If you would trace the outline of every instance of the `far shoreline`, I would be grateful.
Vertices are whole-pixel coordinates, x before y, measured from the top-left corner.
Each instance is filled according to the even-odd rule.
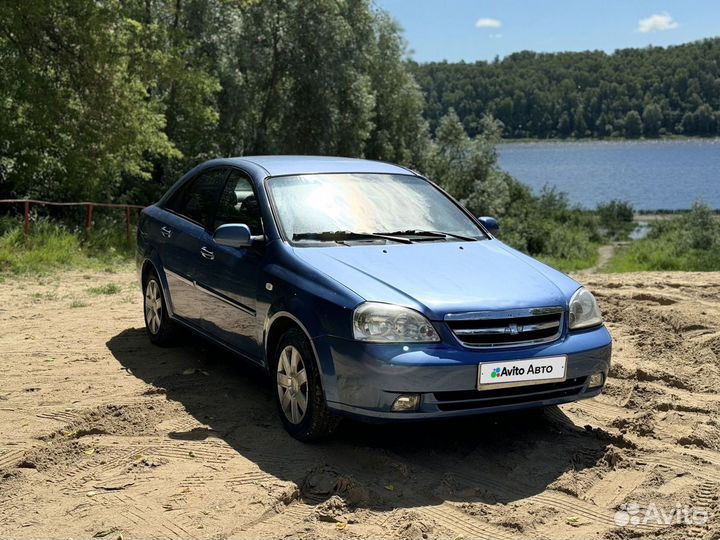
[[[661,136],[663,137],[648,138],[644,137],[636,138],[612,137],[602,138],[594,138],[590,137],[584,138],[548,138],[544,139],[538,138],[502,138],[498,144],[500,146],[518,144],[528,144],[551,143],[555,144],[566,143],[578,144],[601,143],[637,143],[658,142],[662,143],[671,142],[710,142],[715,143],[720,142],[720,135],[709,137],[693,136],[673,135]]]

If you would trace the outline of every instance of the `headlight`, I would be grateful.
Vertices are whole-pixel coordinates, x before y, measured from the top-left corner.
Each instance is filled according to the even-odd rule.
[[[578,291],[576,291],[570,301],[569,308],[569,329],[576,329],[586,328],[599,325],[603,322],[600,310],[594,297],[587,289],[581,287]]]
[[[360,305],[353,313],[353,333],[356,340],[381,343],[414,342],[439,342],[439,337],[431,323],[421,314],[409,308],[388,304],[368,302]]]

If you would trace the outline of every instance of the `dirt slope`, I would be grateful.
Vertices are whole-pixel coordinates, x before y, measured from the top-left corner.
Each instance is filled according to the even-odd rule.
[[[213,348],[191,338],[182,348],[162,349],[151,346],[142,331],[141,300],[131,273],[64,274],[40,280],[6,280],[0,283],[0,537],[213,538],[534,538],[719,538],[718,507],[720,476],[720,274],[675,274],[587,275],[580,278],[597,293],[615,341],[614,365],[605,396],[537,413],[489,416],[463,421],[387,427],[347,423],[335,439],[319,445],[305,446],[287,437],[276,418],[263,376]],[[622,504],[636,504],[672,510],[676,504],[705,508],[711,516],[705,525],[641,523],[622,527],[614,519]]]

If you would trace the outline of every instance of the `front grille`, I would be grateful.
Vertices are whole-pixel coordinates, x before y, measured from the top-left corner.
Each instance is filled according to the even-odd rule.
[[[458,340],[465,346],[475,348],[513,346],[542,343],[555,340],[560,336],[562,329],[562,319],[563,313],[561,308],[544,308],[532,310],[516,310],[508,312],[481,312],[474,314],[448,315],[446,321],[449,327]]]
[[[587,377],[579,377],[560,382],[506,388],[492,389],[480,391],[476,390],[437,392],[433,394],[439,409],[443,411],[453,411],[492,407],[548,400],[572,396],[580,393],[584,387]]]

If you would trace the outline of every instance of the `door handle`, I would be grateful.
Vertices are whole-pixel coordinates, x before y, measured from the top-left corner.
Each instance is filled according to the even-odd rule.
[[[169,228],[167,226],[163,226],[162,228],[161,226],[161,233],[164,237],[169,238],[171,238],[173,233],[173,231]]]
[[[214,260],[214,252],[207,248],[207,247],[203,246],[200,250],[202,256],[207,259],[210,260]]]

